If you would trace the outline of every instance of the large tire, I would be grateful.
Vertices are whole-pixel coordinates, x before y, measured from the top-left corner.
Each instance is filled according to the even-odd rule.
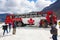
[[[18,22],[18,27],[23,27],[27,25],[22,22]]]

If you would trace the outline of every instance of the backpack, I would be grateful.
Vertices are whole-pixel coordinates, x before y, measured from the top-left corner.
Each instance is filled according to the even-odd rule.
[[[50,30],[50,33],[54,35],[57,34],[57,30],[58,29],[54,28]]]

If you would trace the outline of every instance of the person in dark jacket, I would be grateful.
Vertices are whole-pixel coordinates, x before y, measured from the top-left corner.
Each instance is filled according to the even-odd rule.
[[[9,33],[11,30],[11,25],[13,24],[9,23]]]
[[[5,25],[3,25],[3,36],[5,34],[5,30],[8,34],[8,26],[5,22]]]
[[[52,25],[50,32],[52,34],[52,38],[53,40],[57,40],[57,35],[58,35],[56,27],[53,27]]]
[[[16,25],[17,27],[16,21],[14,21],[13,26],[13,34],[16,34]]]

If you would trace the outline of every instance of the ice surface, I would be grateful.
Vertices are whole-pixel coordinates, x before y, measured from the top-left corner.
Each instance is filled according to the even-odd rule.
[[[21,27],[16,29],[16,35],[14,35],[12,34],[12,29],[11,32],[7,34],[6,32],[5,36],[2,35],[3,31],[2,28],[0,28],[0,40],[52,40],[51,36],[53,36],[50,34],[50,28],[31,28],[31,27]],[[59,33],[58,39],[60,39],[60,32]],[[59,30],[60,31],[60,30]]]

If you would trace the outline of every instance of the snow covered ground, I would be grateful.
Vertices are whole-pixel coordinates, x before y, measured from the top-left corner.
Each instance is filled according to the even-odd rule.
[[[29,27],[21,27],[16,29],[17,31],[16,30],[16,35],[13,35],[12,33],[12,29],[10,33],[6,34],[5,35],[5,36],[2,35],[3,31],[1,27],[0,30],[0,40],[52,40],[51,36],[53,35],[51,35],[49,30],[51,29],[49,28],[41,28]],[[58,35],[59,33],[58,38],[58,40],[60,39],[60,33],[59,31]],[[58,30],[60,31],[60,29]]]

